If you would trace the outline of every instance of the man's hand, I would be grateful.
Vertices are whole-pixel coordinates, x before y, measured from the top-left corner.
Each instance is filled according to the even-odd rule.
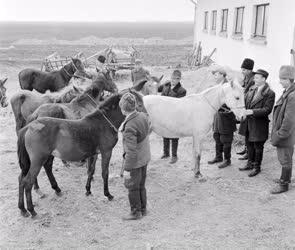
[[[242,119],[245,119],[247,116],[252,115],[253,115],[253,110],[250,109],[246,109],[243,113],[242,115]]]

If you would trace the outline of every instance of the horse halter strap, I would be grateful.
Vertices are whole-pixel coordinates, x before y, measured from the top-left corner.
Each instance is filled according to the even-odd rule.
[[[103,112],[101,112],[103,117],[104,117],[104,118],[109,124],[111,128],[113,128],[116,133],[118,133],[118,130],[111,121],[107,118]],[[97,108],[98,106],[91,96],[88,94],[86,94],[87,96],[92,102],[95,106]]]

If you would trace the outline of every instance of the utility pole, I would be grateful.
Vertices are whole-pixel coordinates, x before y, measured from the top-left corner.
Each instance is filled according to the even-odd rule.
[[[196,35],[196,23],[197,19],[196,21],[197,17],[196,19],[197,8],[197,4],[196,0],[190,0],[194,5],[195,9],[194,7],[194,27],[193,34],[194,32],[193,43],[194,47],[197,42]]]

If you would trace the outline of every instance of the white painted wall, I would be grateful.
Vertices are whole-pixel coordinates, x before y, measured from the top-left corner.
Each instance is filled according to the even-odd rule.
[[[291,60],[290,50],[293,46],[295,22],[295,0],[198,0],[196,15],[195,36],[195,43],[202,41],[203,55],[209,54],[214,48],[218,48],[212,59],[219,64],[230,67],[239,71],[242,60],[246,57],[252,58],[255,62],[254,70],[260,68],[267,70],[270,74],[268,81],[273,89],[279,94],[281,89],[278,83],[278,71],[281,65],[286,64],[290,64]],[[267,31],[267,45],[253,43],[249,41],[251,36],[254,5],[270,2]],[[231,37],[233,32],[235,7],[245,6],[244,15],[244,24],[243,22],[244,31],[243,40],[235,40]],[[228,25],[228,37],[221,37],[219,34],[221,23],[221,10],[229,8]],[[211,22],[211,10],[217,10],[217,26],[216,35],[210,34]],[[209,10],[209,29],[208,33],[203,32],[204,20],[204,12]]]

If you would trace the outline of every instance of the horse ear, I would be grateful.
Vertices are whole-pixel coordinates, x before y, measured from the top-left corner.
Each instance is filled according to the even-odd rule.
[[[2,86],[3,86],[8,79],[9,78],[6,78],[1,81],[2,83],[1,82]]]
[[[139,91],[141,90],[147,81],[148,80],[142,80],[142,81],[135,83],[135,85],[133,87],[134,90]]]

